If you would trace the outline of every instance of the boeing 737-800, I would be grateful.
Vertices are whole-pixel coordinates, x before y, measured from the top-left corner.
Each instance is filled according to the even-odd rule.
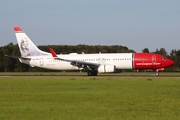
[[[105,73],[118,72],[122,70],[129,69],[136,70],[151,69],[156,70],[156,75],[159,75],[159,71],[163,70],[168,67],[174,64],[174,62],[163,55],[151,53],[112,53],[90,54],[75,54],[77,53],[69,54],[61,54],[57,55],[53,50],[52,48],[49,48],[50,53],[42,51],[36,47],[36,46],[30,39],[22,30],[20,27],[14,27],[14,31],[16,36],[21,56],[22,57],[18,57],[20,62],[26,64],[27,64],[33,67],[37,67],[55,70],[64,70],[62,71],[71,70],[80,70],[87,71],[88,76],[96,76],[98,72],[99,73]]]

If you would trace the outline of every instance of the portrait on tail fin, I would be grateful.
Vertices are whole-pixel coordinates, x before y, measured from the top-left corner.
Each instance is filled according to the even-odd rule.
[[[29,43],[27,38],[23,38],[25,39],[22,39],[20,45],[21,53],[23,57],[26,57],[31,55],[28,47]]]

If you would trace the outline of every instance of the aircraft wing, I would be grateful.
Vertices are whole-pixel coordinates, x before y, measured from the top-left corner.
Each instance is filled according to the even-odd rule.
[[[63,61],[70,62],[71,65],[76,66],[81,69],[88,70],[95,69],[99,67],[100,65],[101,64],[95,63],[82,61],[76,60],[71,60],[67,59],[59,58],[53,50],[52,48],[49,48],[49,50],[51,53],[53,58],[56,59]]]

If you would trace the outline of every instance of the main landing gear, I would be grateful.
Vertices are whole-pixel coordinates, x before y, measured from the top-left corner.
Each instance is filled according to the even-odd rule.
[[[87,74],[89,76],[97,76],[97,70],[91,70],[93,71],[88,71]]]

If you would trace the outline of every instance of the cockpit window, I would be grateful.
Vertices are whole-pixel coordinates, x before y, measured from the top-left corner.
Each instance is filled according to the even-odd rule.
[[[162,60],[166,60],[166,58],[164,57],[161,58]]]

